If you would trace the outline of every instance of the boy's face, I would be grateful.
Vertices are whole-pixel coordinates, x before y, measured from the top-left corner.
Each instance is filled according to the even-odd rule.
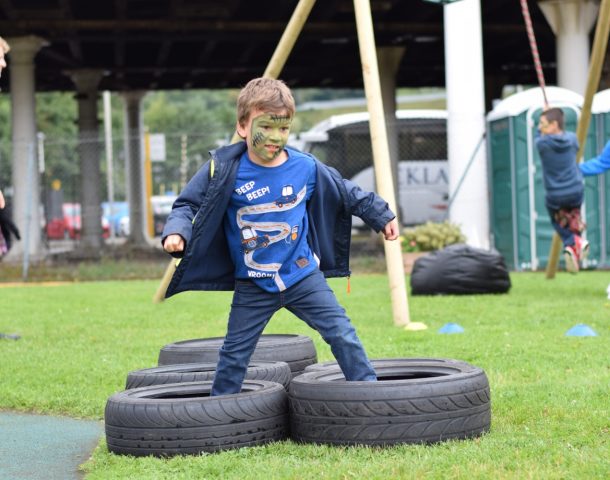
[[[237,128],[238,133],[241,137],[246,139],[250,159],[256,163],[264,165],[272,165],[280,161],[285,157],[284,148],[287,143],[292,121],[292,118],[285,113],[265,112],[258,110],[254,110],[250,115],[245,125],[238,125]]]

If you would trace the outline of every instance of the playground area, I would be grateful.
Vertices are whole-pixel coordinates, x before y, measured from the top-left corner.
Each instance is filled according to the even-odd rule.
[[[231,140],[224,134],[207,140],[219,148],[204,169],[198,169],[168,219],[162,247],[180,260],[168,259],[158,246],[166,218],[154,215],[155,173],[160,179],[164,167],[154,168],[148,129],[142,138],[141,94],[126,95],[120,196],[130,200],[115,226],[101,216],[100,143],[71,149],[81,163],[75,182],[53,178],[51,192],[39,187],[40,159],[54,160],[52,146],[31,135],[20,144],[19,129],[13,132],[12,211],[25,229],[11,254],[23,261],[3,264],[5,276],[0,278],[0,425],[8,442],[0,447],[0,478],[86,478],[87,479],[606,479],[610,474],[609,173],[587,182],[582,224],[570,229],[576,236],[560,263],[560,237],[550,227],[561,220],[545,202],[535,141],[541,119],[553,105],[568,110],[566,125],[576,131],[571,165],[596,155],[608,139],[610,89],[598,92],[610,30],[610,0],[602,0],[587,79],[565,76],[568,55],[558,55],[557,82],[567,88],[547,87],[526,0],[520,1],[539,87],[500,100],[485,114],[482,43],[462,27],[480,16],[479,1],[425,0],[428,4],[445,5],[445,109],[404,134],[385,109],[395,110],[396,74],[405,49],[376,48],[371,2],[354,0],[356,27],[368,119],[342,123],[362,129],[361,142],[348,131],[351,153],[338,155],[339,175],[327,167],[333,165],[333,149],[320,154],[322,163],[287,147],[294,101],[270,108],[250,105]],[[464,230],[452,243],[469,242],[464,258],[493,252],[503,273],[503,291],[416,291],[417,266],[406,272],[401,226],[420,225],[437,213]],[[208,343],[214,379],[132,383],[134,374],[158,367],[196,369],[183,344]],[[315,2],[300,0],[262,76],[265,81],[279,78]],[[95,129],[101,72],[80,72],[72,76],[79,92],[79,139]],[[265,362],[256,356],[270,337],[304,337],[313,346],[314,355],[278,358],[300,349],[288,342],[271,351],[282,381],[250,374]],[[104,95],[108,205],[114,205],[111,94]],[[251,171],[235,186],[241,157],[261,167],[292,167],[277,184]],[[426,188],[440,182],[439,197],[426,200],[434,211],[423,215],[423,199],[408,198],[419,167]],[[13,67],[11,96],[34,99],[33,74]],[[188,135],[171,136],[181,185],[187,181]],[[468,269],[439,261],[446,270],[434,271],[434,277],[462,287],[469,284]],[[65,217],[64,205],[78,205],[78,226],[49,229],[50,221]],[[313,129],[311,150],[343,137],[330,129]],[[382,198],[362,193],[340,177],[367,180]],[[13,125],[35,119],[34,108],[13,108]],[[58,215],[48,217],[41,234],[42,192]],[[348,221],[357,214],[386,244]],[[172,59],[169,42],[156,60],[157,67]],[[479,279],[485,288],[493,284],[490,268]],[[300,267],[294,283],[282,266]],[[82,199],[68,204],[60,187]],[[16,45],[42,48],[33,37]],[[263,255],[269,246],[284,248],[276,256]],[[122,257],[110,247],[133,249]],[[234,191],[252,204],[231,199]]]
[[[81,468],[87,479],[129,478],[140,479],[211,478],[269,479],[402,478],[606,478],[610,468],[608,454],[610,407],[607,400],[610,371],[608,365],[610,301],[606,299],[607,273],[596,271],[572,275],[560,273],[551,283],[540,273],[511,273],[512,288],[508,295],[413,297],[410,301],[411,317],[428,325],[427,331],[407,332],[392,325],[386,275],[356,274],[352,279],[351,294],[346,293],[346,279],[333,279],[330,284],[349,313],[371,358],[458,358],[485,369],[491,388],[492,423],[490,432],[474,440],[446,442],[434,445],[404,445],[385,448],[322,446],[287,440],[257,447],[166,459],[109,454],[102,434],[93,455]],[[3,332],[21,335],[19,340],[1,339],[0,359],[4,375],[0,409],[54,415],[103,422],[104,406],[109,396],[124,389],[128,371],[155,366],[161,347],[184,339],[223,336],[231,293],[185,293],[156,306],[149,301],[158,281],[106,281],[23,287],[3,287],[0,296]],[[333,359],[329,349],[318,334],[284,310],[275,316],[266,333],[297,333],[312,337],[320,362]],[[565,336],[569,328],[584,322],[599,335],[594,337]],[[462,325],[464,333],[446,335],[438,332],[448,321]]]

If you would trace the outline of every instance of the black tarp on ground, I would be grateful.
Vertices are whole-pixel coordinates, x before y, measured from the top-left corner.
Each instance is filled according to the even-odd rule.
[[[476,248],[463,244],[456,244],[434,252],[420,258],[415,261],[411,277],[411,291],[413,295],[506,293],[511,285],[508,271],[503,258],[499,252]]]

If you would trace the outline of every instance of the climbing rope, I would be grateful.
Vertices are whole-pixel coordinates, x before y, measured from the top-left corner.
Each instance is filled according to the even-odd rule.
[[[532,55],[539,84],[543,94],[545,107],[548,106],[548,102],[545,89],[546,86],[544,76],[539,56],[537,44],[529,11],[527,0],[521,0],[521,6],[530,45]]]

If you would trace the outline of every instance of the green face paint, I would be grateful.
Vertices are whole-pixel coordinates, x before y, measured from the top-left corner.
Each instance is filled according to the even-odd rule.
[[[284,148],[287,143],[292,120],[289,116],[285,115],[270,113],[264,113],[253,118],[251,124],[249,143],[250,150],[256,157],[264,163],[272,162],[282,153]]]

